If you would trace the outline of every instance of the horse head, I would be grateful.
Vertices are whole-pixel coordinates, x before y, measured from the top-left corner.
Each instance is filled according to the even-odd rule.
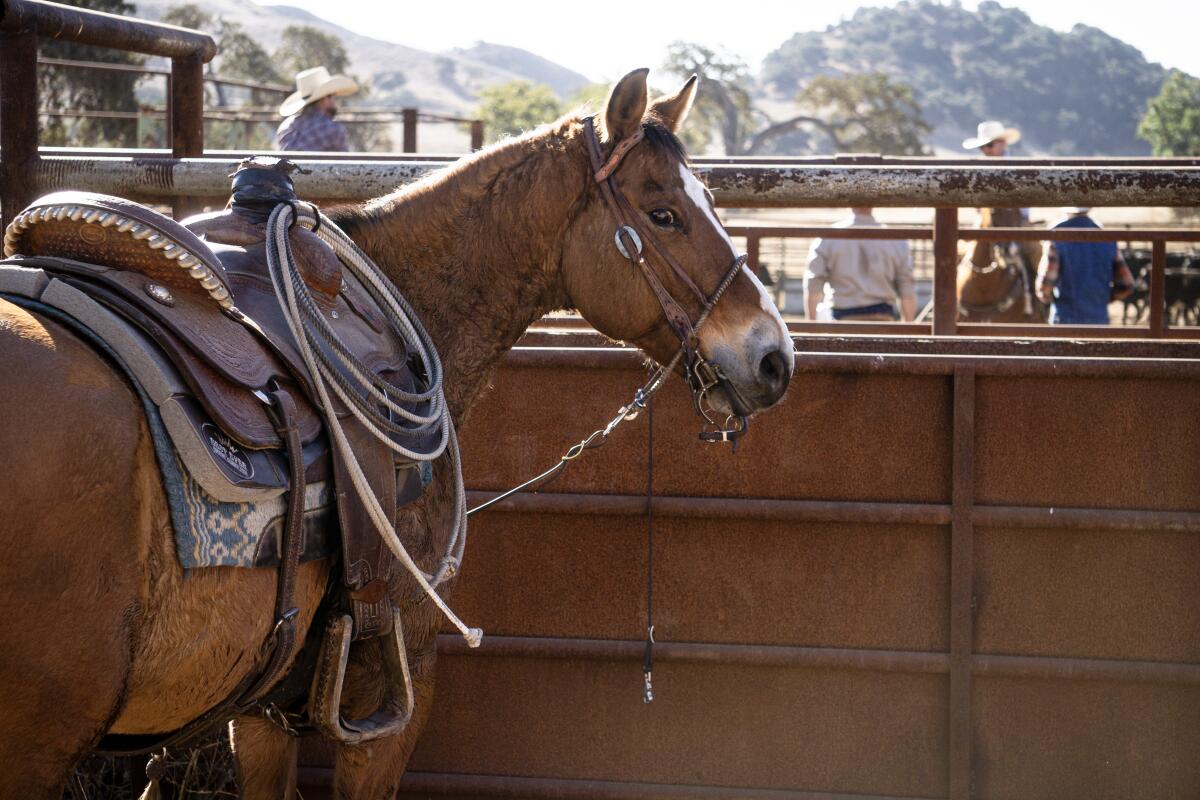
[[[694,100],[698,81],[693,75],[677,93],[649,102],[645,68],[629,73],[613,87],[601,115],[577,121],[575,140],[589,155],[588,186],[576,206],[562,239],[561,264],[563,284],[570,302],[597,330],[613,339],[632,342],[660,364],[671,364],[682,349],[681,369],[696,390],[700,364],[709,369],[710,387],[720,387],[706,398],[722,414],[748,415],[773,405],[784,395],[794,367],[793,346],[780,314],[756,277],[747,269],[717,217],[710,192],[693,174],[677,134]]]

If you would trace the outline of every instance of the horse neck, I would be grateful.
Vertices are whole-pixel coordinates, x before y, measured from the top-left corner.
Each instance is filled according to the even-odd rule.
[[[978,240],[972,249],[971,262],[974,266],[980,269],[988,267],[994,261],[993,245],[992,241]]]
[[[559,130],[523,138],[481,153],[428,180],[357,208],[340,210],[332,216],[400,289],[429,333],[443,361],[448,406],[460,426],[503,355],[540,316],[567,303],[558,265],[559,240],[584,189],[588,169],[582,148],[562,145],[573,137]]]

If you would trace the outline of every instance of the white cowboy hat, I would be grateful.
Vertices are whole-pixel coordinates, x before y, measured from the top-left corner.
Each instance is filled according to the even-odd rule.
[[[1085,214],[1090,213],[1091,207],[1072,206],[1060,207],[1060,211],[1069,215],[1074,215]]]
[[[342,96],[352,94],[358,90],[358,84],[352,79],[343,75],[331,76],[324,65],[297,72],[296,79],[297,91],[286,98],[279,108],[279,114],[284,117],[291,116],[316,100],[333,95]]]
[[[1005,128],[1002,122],[995,120],[988,120],[978,124],[976,137],[964,139],[962,146],[966,149],[975,149],[1001,138],[1008,144],[1013,144],[1020,140],[1021,134],[1017,128]]]

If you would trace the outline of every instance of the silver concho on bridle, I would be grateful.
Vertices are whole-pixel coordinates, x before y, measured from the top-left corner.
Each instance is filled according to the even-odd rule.
[[[643,249],[642,241],[635,229],[627,224],[619,227],[614,235],[614,241],[617,248],[624,257],[631,261],[635,261],[640,260]],[[630,254],[626,248],[622,234],[628,235],[636,250],[636,254]]]

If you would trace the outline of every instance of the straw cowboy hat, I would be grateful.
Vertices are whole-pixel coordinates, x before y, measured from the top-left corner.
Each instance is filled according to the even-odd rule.
[[[1017,128],[1005,128],[1002,122],[995,120],[988,120],[978,124],[976,137],[964,139],[962,146],[966,149],[975,149],[1001,138],[1008,144],[1013,144],[1020,140],[1021,134]]]
[[[297,91],[286,98],[279,108],[280,115],[287,118],[298,112],[311,103],[328,96],[342,96],[352,94],[358,90],[358,84],[352,79],[343,75],[331,76],[324,65],[297,72],[296,79]]]

